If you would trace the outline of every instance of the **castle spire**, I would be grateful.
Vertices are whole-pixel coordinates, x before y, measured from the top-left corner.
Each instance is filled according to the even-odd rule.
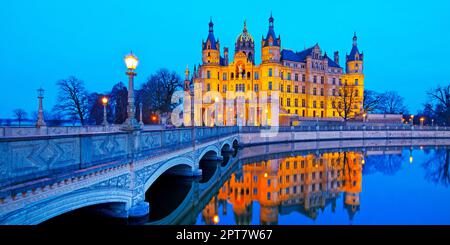
[[[214,25],[212,21],[212,17],[210,17],[209,28],[209,32],[212,33],[213,31],[213,27]]]
[[[270,16],[269,21],[269,27],[272,28],[273,28],[274,24],[273,25],[274,19],[272,15],[272,10]]]
[[[353,46],[357,46],[357,39],[356,32],[354,32],[353,41]]]

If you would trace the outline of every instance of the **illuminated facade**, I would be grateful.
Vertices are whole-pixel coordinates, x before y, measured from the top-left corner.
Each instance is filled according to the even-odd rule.
[[[348,211],[350,221],[359,209],[360,203],[359,196],[362,190],[362,166],[364,162],[364,157],[362,153],[354,152],[334,152],[332,153],[325,153],[319,156],[312,154],[265,161],[258,163],[247,164],[242,167],[242,172],[237,172],[223,185],[218,194],[204,209],[202,215],[205,221],[211,222],[218,214],[220,203],[226,214],[226,202],[230,202],[233,207],[233,212],[237,224],[250,224],[252,215],[252,201],[260,202],[260,224],[278,224],[278,216],[296,211],[312,219],[316,219],[319,210],[331,204],[333,212],[336,207],[336,200],[342,191],[343,195],[344,208]]]
[[[220,93],[224,99],[227,91],[242,92],[255,91],[258,97],[260,91],[267,91],[269,99],[273,91],[279,91],[280,118],[296,119],[305,119],[313,117],[330,118],[340,118],[340,113],[335,103],[340,92],[340,88],[345,84],[354,90],[355,102],[351,111],[351,117],[360,117],[362,113],[362,106],[364,86],[363,61],[364,55],[358,51],[356,33],[353,38],[353,44],[350,54],[346,55],[345,73],[339,62],[339,53],[335,52],[332,58],[322,51],[318,44],[299,52],[281,48],[281,37],[275,35],[274,19],[271,15],[269,19],[269,29],[266,36],[261,37],[261,64],[255,64],[255,40],[249,32],[245,21],[242,33],[238,36],[235,44],[234,57],[230,60],[228,47],[224,47],[221,54],[220,41],[214,36],[213,21],[209,22],[209,33],[206,41],[202,41],[202,64],[194,68],[193,79],[194,83],[201,83],[203,92],[211,91]],[[247,123],[247,125],[270,125],[270,109],[258,105],[256,110],[257,120]],[[225,126],[231,124],[224,121]]]

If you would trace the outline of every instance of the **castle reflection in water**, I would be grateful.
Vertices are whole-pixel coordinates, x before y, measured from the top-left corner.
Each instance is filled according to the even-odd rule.
[[[343,207],[347,210],[350,221],[359,210],[360,206],[360,194],[362,190],[362,170],[365,163],[365,155],[360,152],[333,152],[320,155],[309,154],[257,162],[243,165],[241,171],[233,173],[230,179],[220,188],[219,192],[206,206],[202,212],[202,220],[207,224],[217,224],[220,210],[224,216],[227,212],[227,202],[231,204],[235,218],[236,224],[250,224],[252,220],[252,201],[260,203],[260,224],[278,224],[278,216],[296,211],[312,219],[316,219],[318,215],[318,209],[322,210],[330,204],[334,213],[338,197],[343,194]]]

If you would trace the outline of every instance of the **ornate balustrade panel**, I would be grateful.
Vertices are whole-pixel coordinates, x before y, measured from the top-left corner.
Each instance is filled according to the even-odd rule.
[[[149,131],[142,131],[138,133],[117,132],[101,133],[90,133],[89,130],[98,130],[94,128],[87,130],[83,135],[79,130],[84,127],[76,127],[72,129],[60,127],[48,130],[49,134],[64,134],[66,135],[36,136],[28,136],[37,128],[28,128],[21,137],[0,137],[0,187],[9,186],[66,173],[70,170],[80,170],[103,164],[119,164],[131,162],[140,157],[151,157],[187,147],[192,146],[192,128]],[[215,128],[195,128],[198,137],[197,141],[205,142],[225,136],[238,133],[237,127],[219,127]]]

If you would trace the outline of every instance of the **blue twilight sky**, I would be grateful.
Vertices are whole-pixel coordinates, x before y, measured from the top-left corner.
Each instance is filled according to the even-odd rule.
[[[424,92],[439,84],[448,84],[450,80],[450,18],[448,14],[450,1],[402,1],[382,0],[369,2],[363,1],[233,1],[142,1],[106,0],[102,1],[82,0],[53,1],[47,0],[2,1],[0,11],[0,117],[11,117],[13,108],[24,108],[30,113],[37,108],[36,89],[41,86],[46,89],[45,107],[50,110],[56,99],[55,81],[74,75],[84,80],[89,91],[105,92],[110,90],[113,84],[119,81],[126,81],[123,56],[131,50],[141,59],[138,69],[137,86],[150,74],[160,67],[166,67],[182,74],[187,64],[192,69],[193,65],[201,62],[201,41],[207,37],[209,17],[213,18],[216,38],[220,39],[222,47],[226,46],[233,50],[236,37],[242,31],[243,21],[246,18],[249,31],[256,40],[256,56],[260,57],[260,36],[267,34],[269,14],[273,11],[276,35],[281,35],[283,48],[298,50],[311,46],[318,42],[322,49],[330,54],[336,50],[340,51],[341,66],[351,48],[353,32],[357,31],[359,48],[365,53],[366,88],[379,91],[396,90],[404,97],[411,111],[415,112],[425,100]]]

